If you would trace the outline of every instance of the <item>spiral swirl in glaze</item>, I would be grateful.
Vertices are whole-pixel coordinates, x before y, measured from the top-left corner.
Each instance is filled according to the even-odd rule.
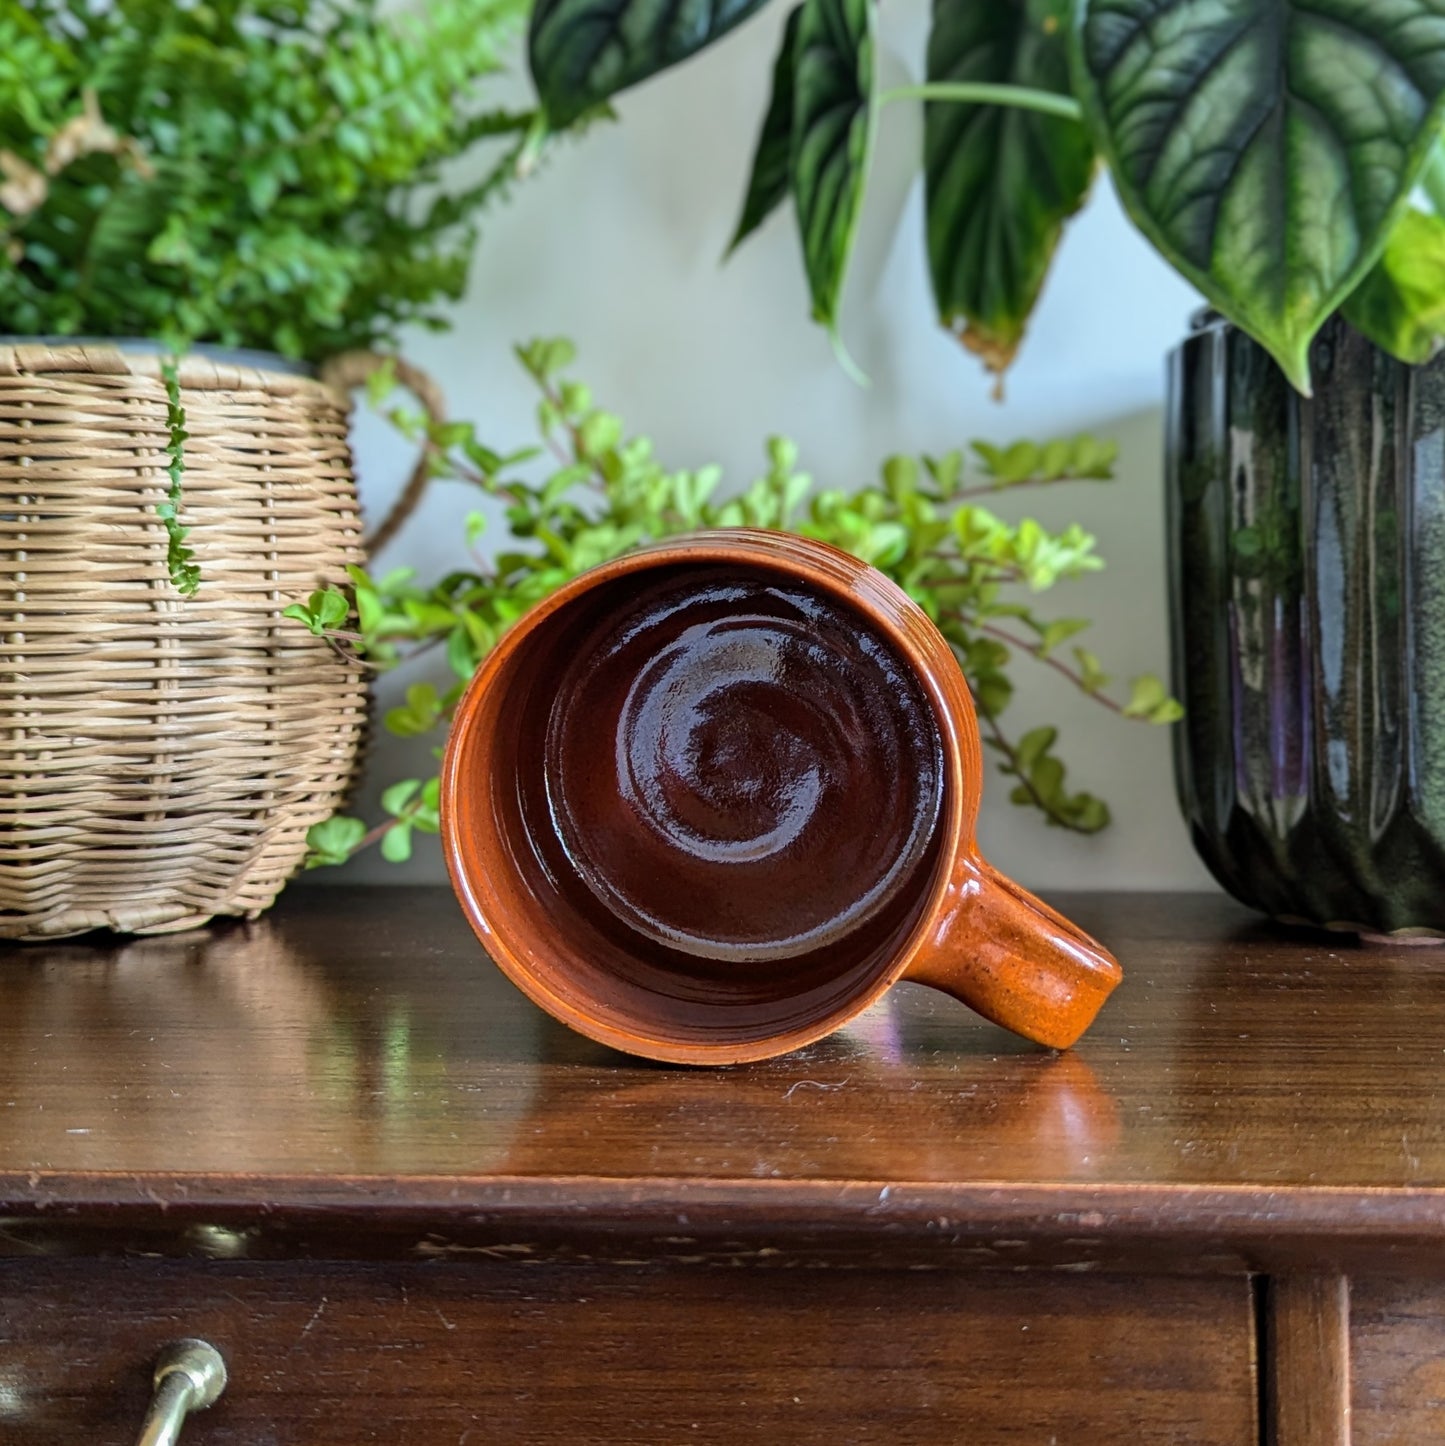
[[[862,927],[915,882],[940,810],[943,774],[940,736],[928,701],[910,669],[858,614],[818,590],[745,571],[713,566],[649,580],[627,603],[579,626],[576,651],[552,698],[545,745],[548,810],[569,865],[602,907],[628,927],[671,949],[707,959],[760,961],[810,953]]]

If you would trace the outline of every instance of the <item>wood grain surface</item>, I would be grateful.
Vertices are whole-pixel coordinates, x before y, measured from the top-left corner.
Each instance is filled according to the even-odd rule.
[[[22,1446],[125,1442],[145,1403],[147,1363],[172,1335],[211,1332],[234,1359],[237,1385],[195,1438],[223,1446],[340,1446],[344,1442],[732,1442],[1218,1443],[1274,1438],[1274,1446],[1425,1446],[1445,1433],[1445,953],[1276,930],[1215,896],[1093,896],[1054,900],[1120,956],[1126,981],[1078,1049],[1062,1055],[1027,1046],[935,993],[903,986],[840,1034],[786,1058],[729,1069],[670,1068],[627,1058],[570,1033],[533,1008],[482,956],[446,890],[296,889],[261,922],[172,938],[9,948],[0,953],[0,1439]]]
[[[345,1446],[377,1440],[407,1446],[679,1446],[686,1442],[818,1446],[959,1446],[1117,1446],[1128,1439],[1182,1446],[1253,1446],[1257,1440],[1249,1292],[1245,1280],[1138,1283],[1114,1278],[912,1276],[905,1286],[892,1273],[536,1268],[517,1263],[323,1267],[65,1262],[0,1262],[0,1403],[0,1438],[9,1446],[130,1446],[147,1398],[149,1362],[176,1335],[201,1334],[224,1352],[232,1379],[223,1400],[186,1430],[194,1446]]]
[[[1352,1446],[1428,1446],[1445,1440],[1445,1290],[1438,1285],[1377,1280],[1352,1282],[1351,1335],[1353,1389]]]
[[[1340,1275],[1287,1275],[1268,1282],[1266,1292],[1266,1446],[1351,1446],[1350,1425],[1351,1382],[1349,1281]]]
[[[844,1032],[787,1058],[729,1069],[670,1068],[628,1058],[563,1030],[521,997],[481,955],[447,890],[296,888],[262,921],[168,939],[7,947],[0,962],[0,1249],[21,1253],[119,1237],[121,1224],[152,1232],[148,1248],[211,1254],[353,1252],[351,1220],[364,1213],[384,1253],[425,1256],[554,1234],[574,1242],[583,1219],[597,1236],[689,1237],[709,1250],[758,1228],[814,1243],[931,1252],[946,1241],[963,1263],[1109,1265],[1110,1259],[1212,1271],[1349,1265],[1445,1272],[1445,959],[1434,949],[1363,948],[1344,938],[1279,931],[1215,896],[1088,896],[1055,900],[1121,957],[1127,980],[1079,1048],[1061,1055],[1024,1044],[936,993],[904,985]]]

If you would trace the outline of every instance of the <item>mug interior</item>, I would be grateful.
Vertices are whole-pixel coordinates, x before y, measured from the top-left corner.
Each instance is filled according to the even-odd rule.
[[[845,597],[749,561],[663,562],[595,584],[531,624],[484,680],[457,747],[452,826],[463,885],[493,955],[536,998],[585,1030],[644,1052],[742,1046],[797,1032],[836,1015],[886,975],[930,904],[939,873],[948,764],[934,699],[886,630]]]

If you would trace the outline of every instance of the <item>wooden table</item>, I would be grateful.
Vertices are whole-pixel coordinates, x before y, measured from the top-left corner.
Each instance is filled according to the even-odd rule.
[[[1118,951],[1127,980],[1078,1050],[1057,1056],[1020,1043],[943,997],[906,985],[843,1034],[782,1061],[711,1072],[637,1063],[569,1034],[533,1009],[483,959],[445,890],[296,889],[262,922],[174,938],[6,949],[0,960],[0,1440],[8,1446],[130,1446],[149,1395],[149,1363],[170,1338],[203,1335],[225,1352],[233,1381],[221,1403],[186,1426],[183,1446],[736,1442],[981,1446],[1276,1442],[1292,1446],[1445,1442],[1445,953],[1278,932],[1212,896],[1090,896],[1058,901]]]

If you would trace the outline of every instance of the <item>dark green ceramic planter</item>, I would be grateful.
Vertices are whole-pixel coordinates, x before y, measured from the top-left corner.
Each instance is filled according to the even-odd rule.
[[[1379,933],[1445,934],[1445,358],[1421,369],[1397,364],[1340,322],[1331,322],[1314,347],[1315,398],[1298,398],[1260,347],[1221,320],[1205,317],[1171,360],[1167,469],[1174,688],[1188,709],[1175,737],[1176,783],[1196,848],[1219,881],[1240,900],[1278,918]]]

